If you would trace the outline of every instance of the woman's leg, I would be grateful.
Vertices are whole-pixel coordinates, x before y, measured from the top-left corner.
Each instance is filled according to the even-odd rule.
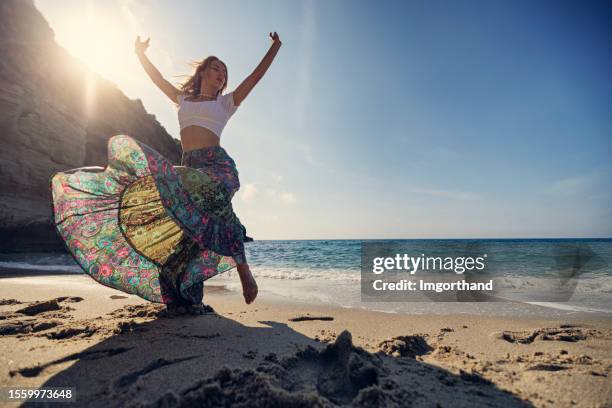
[[[202,172],[217,183],[225,188],[215,191],[214,198],[223,197],[220,201],[215,201],[215,205],[220,202],[222,206],[206,206],[213,214],[227,222],[234,222],[241,226],[244,234],[244,242],[249,242],[253,239],[246,236],[246,229],[240,223],[231,206],[231,200],[240,187],[239,175],[234,160],[222,149],[216,149],[210,158],[207,154],[204,160],[193,160],[193,155],[202,154],[198,151],[194,151],[189,154],[183,156],[183,165],[196,167],[198,171]],[[257,285],[248,265],[244,251],[233,256],[241,280],[243,291],[243,295],[247,304],[252,303],[256,298],[258,291]]]
[[[236,263],[238,265],[247,263],[245,254],[243,252],[242,254],[236,255],[235,255],[232,257]]]
[[[236,261],[237,265],[237,269],[241,282],[243,290],[243,295],[246,303],[248,304],[252,303],[255,299],[258,293],[258,287],[256,282],[251,272],[248,264],[243,254],[242,256],[234,256],[234,260]]]

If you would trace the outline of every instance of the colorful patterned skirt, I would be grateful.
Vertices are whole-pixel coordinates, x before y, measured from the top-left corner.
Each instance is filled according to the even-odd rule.
[[[125,135],[117,135],[108,140],[108,167],[85,167],[55,174],[51,180],[54,223],[68,250],[83,270],[101,284],[136,295],[153,302],[171,304],[200,304],[203,297],[203,281],[245,262],[244,242],[252,241],[232,208],[231,199],[240,186],[236,164],[222,147],[209,147],[183,153],[182,166],[174,166],[154,149]]]

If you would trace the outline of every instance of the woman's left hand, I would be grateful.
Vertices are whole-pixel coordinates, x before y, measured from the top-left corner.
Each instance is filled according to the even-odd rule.
[[[277,32],[270,32],[269,35],[271,39],[273,44],[277,44],[280,45],[282,44],[278,35]]]

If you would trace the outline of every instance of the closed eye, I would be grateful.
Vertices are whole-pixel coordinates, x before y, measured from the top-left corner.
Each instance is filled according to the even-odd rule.
[[[221,70],[217,67],[214,66],[211,68],[217,71]]]

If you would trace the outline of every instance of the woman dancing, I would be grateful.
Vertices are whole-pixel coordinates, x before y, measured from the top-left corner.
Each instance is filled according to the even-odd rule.
[[[270,33],[272,44],[259,65],[233,92],[223,94],[228,82],[227,66],[218,58],[210,55],[200,63],[191,77],[177,89],[162,76],[145,54],[150,40],[135,40],[135,53],[154,84],[177,105],[183,154],[181,166],[175,166],[152,148],[125,135],[113,136],[108,143],[108,167],[84,167],[55,174],[51,179],[54,223],[68,250],[85,272],[104,285],[137,295],[150,301],[166,304],[170,315],[187,313],[200,314],[214,311],[203,303],[203,280],[236,267],[241,280],[245,302],[249,305],[257,296],[258,288],[245,257],[244,242],[252,241],[232,208],[231,200],[240,186],[237,168],[234,161],[220,145],[222,131],[229,119],[264,75],[274,59],[281,45],[278,33]]]

